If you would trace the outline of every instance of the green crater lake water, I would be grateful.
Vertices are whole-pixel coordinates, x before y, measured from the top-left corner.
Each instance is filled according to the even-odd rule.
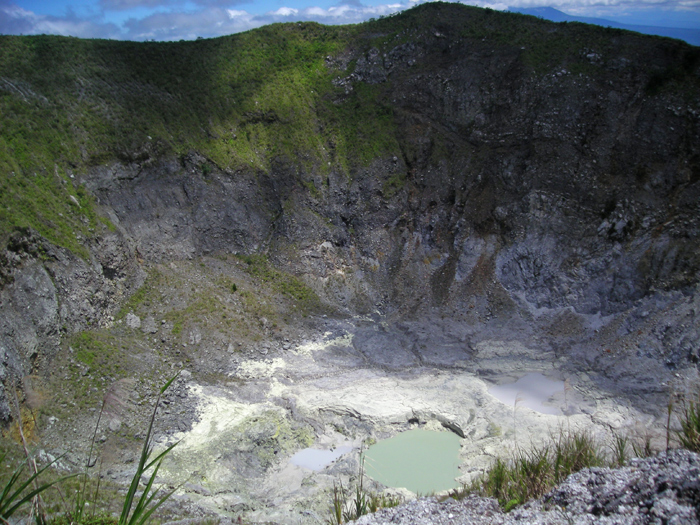
[[[457,488],[459,484],[454,479],[461,474],[458,469],[460,444],[458,436],[451,432],[439,432],[420,429],[415,429],[401,433],[396,436],[373,445],[365,452],[365,472],[373,479],[390,487],[404,487],[415,493],[424,494]]]

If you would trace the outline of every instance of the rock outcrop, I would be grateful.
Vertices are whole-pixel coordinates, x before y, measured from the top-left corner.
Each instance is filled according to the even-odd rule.
[[[85,260],[67,250],[52,245],[29,230],[20,230],[14,234],[3,255],[4,286],[0,290],[0,380],[8,389],[21,388],[23,378],[31,374],[45,375],[52,372],[53,362],[63,337],[86,329],[109,325],[117,308],[143,281],[143,274],[138,267],[129,243],[119,233],[108,233],[91,241],[91,260]],[[0,419],[9,420],[12,413],[9,403],[11,399],[0,384]]]

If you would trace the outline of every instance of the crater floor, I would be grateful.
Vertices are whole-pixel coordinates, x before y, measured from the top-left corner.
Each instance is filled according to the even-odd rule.
[[[177,442],[159,473],[159,482],[177,489],[166,511],[174,517],[210,513],[257,522],[308,523],[327,520],[334,485],[353,486],[360,471],[360,454],[372,443],[416,427],[456,433],[460,439],[459,483],[468,483],[499,457],[506,457],[515,448],[538,446],[562,431],[584,430],[612,443],[613,432],[641,443],[648,439],[660,450],[665,444],[665,404],[669,390],[680,392],[698,382],[693,368],[659,372],[658,361],[630,351],[605,352],[604,340],[620,333],[619,317],[579,314],[571,310],[519,309],[506,316],[473,319],[442,309],[426,310],[412,317],[377,308],[372,314],[352,316],[322,304],[310,307],[282,294],[241,258],[223,255],[144,266],[145,280],[139,292],[105,325],[67,338],[52,375],[54,394],[44,442],[53,455],[70,450],[64,461],[77,467],[85,460],[101,397],[114,391],[115,383],[129,390],[123,412],[103,419],[98,432],[98,447],[104,462],[103,475],[115,484],[128,484],[159,388],[180,369],[181,374],[162,399],[156,420],[157,449]],[[524,376],[559,381],[539,411],[528,407],[528,393],[511,386]],[[320,469],[305,468],[291,458],[307,448],[348,451]],[[649,305],[650,317],[658,321],[676,295]],[[513,400],[505,403],[493,394],[509,385],[515,389]],[[366,487],[379,491],[385,489],[366,480]],[[682,299],[690,309],[693,298]]]
[[[421,427],[457,433],[461,438],[459,483],[468,483],[498,456],[507,456],[514,447],[527,447],[544,442],[560,431],[585,430],[611,441],[611,430],[641,439],[645,432],[655,432],[658,439],[664,438],[653,417],[600,389],[586,373],[570,373],[565,360],[512,340],[482,340],[472,352],[459,345],[420,348],[414,351],[403,347],[404,362],[396,358],[404,334],[392,331],[382,319],[356,318],[342,321],[325,320],[323,333],[290,348],[269,351],[263,358],[253,359],[238,354],[230,361],[227,375],[245,383],[243,388],[231,382],[215,386],[202,386],[191,380],[187,387],[197,407],[197,420],[192,429],[170,435],[163,445],[178,441],[161,475],[170,483],[180,482],[196,471],[197,484],[206,488],[206,494],[187,494],[203,506],[219,513],[244,512],[248,520],[288,523],[324,520],[330,506],[330,490],[340,481],[347,487],[358,474],[360,453],[371,443],[410,428]],[[488,391],[495,385],[534,372],[565,381],[566,388],[545,403],[557,415],[538,412],[519,403],[505,404]],[[251,469],[242,477],[235,455],[237,449],[248,449],[283,432],[284,425],[301,425],[308,431],[273,461],[267,469]],[[348,446],[352,450],[318,472],[290,462],[292,454],[305,447],[331,450]],[[257,422],[266,418],[276,423],[261,429]]]

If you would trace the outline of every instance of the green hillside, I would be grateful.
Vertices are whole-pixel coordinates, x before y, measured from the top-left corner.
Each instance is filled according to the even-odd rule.
[[[81,242],[100,226],[89,197],[71,178],[95,166],[115,162],[144,162],[164,154],[179,156],[195,150],[209,160],[200,167],[205,175],[213,164],[230,173],[242,168],[269,170],[274,160],[282,159],[306,171],[323,172],[332,168],[352,176],[353,167],[397,150],[396,112],[385,95],[391,82],[377,84],[357,83],[349,93],[332,81],[352,74],[357,60],[342,60],[376,46],[382,53],[406,42],[448,46],[468,40],[476,45],[506,47],[520,53],[519,62],[537,76],[562,65],[576,72],[594,73],[595,67],[579,53],[581,46],[607,48],[621,31],[577,24],[559,26],[532,17],[456,5],[430,3],[391,17],[353,26],[323,26],[313,23],[275,24],[240,34],[213,39],[167,43],[88,40],[50,36],[0,36],[0,237],[5,238],[14,227],[33,227],[52,242],[82,253]],[[654,89],[661,89],[679,73],[659,67]],[[698,53],[687,51],[688,70],[697,61]],[[415,65],[430,74],[430,62]],[[638,38],[621,45],[635,46]]]

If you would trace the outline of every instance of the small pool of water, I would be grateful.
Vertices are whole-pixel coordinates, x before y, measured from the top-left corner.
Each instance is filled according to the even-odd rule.
[[[489,393],[507,405],[516,406],[516,399],[518,408],[523,406],[544,414],[560,415],[562,412],[559,407],[543,404],[552,398],[556,394],[564,392],[564,382],[547,378],[547,377],[539,373],[529,373],[520,378],[514,383],[493,386],[489,389]]]
[[[328,450],[309,448],[304,449],[294,454],[290,460],[292,464],[315,471],[321,471],[328,465],[345,454],[351,451],[353,447],[345,446],[341,446],[332,450]]]
[[[398,488],[403,487],[415,493],[426,494],[457,488],[459,484],[454,479],[460,475],[458,468],[460,463],[459,458],[460,441],[458,436],[451,432],[442,432],[419,429],[414,429],[399,434],[389,439],[381,441],[369,447],[365,454],[365,473],[373,479],[387,486]]]

